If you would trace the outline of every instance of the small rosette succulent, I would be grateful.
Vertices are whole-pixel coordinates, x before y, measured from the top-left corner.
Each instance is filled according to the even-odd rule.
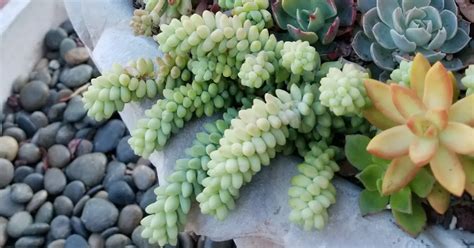
[[[374,125],[384,130],[372,139],[366,148],[368,152],[380,158],[392,160],[387,169],[380,189],[385,196],[398,191],[412,181],[416,175],[425,165],[429,164],[432,174],[440,186],[438,190],[433,192],[427,197],[429,202],[438,212],[443,213],[448,208],[444,207],[449,200],[449,193],[460,197],[465,190],[474,196],[474,162],[469,156],[474,156],[474,95],[467,96],[453,103],[454,89],[454,82],[449,73],[439,61],[431,67],[427,59],[418,53],[413,62],[410,74],[411,83],[410,88],[395,84],[388,85],[371,79],[364,80],[368,95],[374,106],[364,111],[365,117]]]
[[[466,70],[465,72],[465,76],[461,79],[462,84],[467,88],[466,95],[470,95],[474,93],[474,65],[470,65]]]
[[[352,25],[355,19],[355,11],[352,0],[310,0],[306,1],[284,0],[278,0],[272,4],[273,15],[276,22],[279,27],[284,30],[288,30],[289,34],[293,39],[307,41],[312,44],[318,42],[324,45],[330,44],[335,38],[340,27]]]
[[[366,61],[372,61],[379,67],[385,70],[393,70],[396,66],[396,62],[402,58],[412,56],[418,52],[424,54],[431,63],[447,58],[446,55],[457,53],[467,45],[470,39],[469,34],[469,25],[465,25],[465,21],[457,17],[458,10],[454,0],[403,0],[399,1],[389,0],[360,0],[357,5],[363,14],[362,23],[363,31],[359,31],[354,37],[352,45],[354,50],[359,57]],[[444,64],[451,69],[459,69],[463,66],[461,60],[455,58]]]
[[[402,59],[398,68],[391,72],[390,77],[390,79],[404,86],[409,87],[410,87],[410,72],[412,64],[411,60],[410,62]]]

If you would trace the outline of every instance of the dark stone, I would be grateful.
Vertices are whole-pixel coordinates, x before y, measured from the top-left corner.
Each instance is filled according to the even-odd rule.
[[[10,217],[7,227],[7,232],[9,236],[13,238],[20,238],[23,232],[27,227],[33,223],[33,219],[29,212],[23,211],[21,211],[23,212],[18,212],[14,214],[14,215]]]
[[[63,40],[62,41],[59,48],[59,53],[61,58],[64,59],[64,55],[69,51],[72,49],[76,48],[77,46],[74,40],[70,38],[67,38]]]
[[[60,67],[61,66],[58,60],[51,60],[48,64],[48,68],[49,68],[53,70],[58,70]]]
[[[56,135],[56,139],[55,139],[57,144],[61,144],[66,145],[73,139],[77,130],[70,124],[65,124],[59,129],[57,134]]]
[[[38,129],[34,123],[31,120],[27,114],[23,112],[19,112],[16,116],[16,122],[21,129],[26,133],[27,137],[32,137]]]
[[[116,151],[116,159],[124,163],[134,163],[140,158],[134,152],[131,148],[128,142],[130,136],[124,136],[120,141],[117,146]]]
[[[69,150],[66,146],[58,144],[51,146],[48,150],[48,165],[52,167],[63,168],[70,162],[70,158],[71,156]]]
[[[132,238],[134,244],[139,248],[158,248],[161,247],[156,244],[149,244],[147,239],[143,238],[141,234],[143,231],[143,226],[139,226],[137,227],[136,227],[132,234],[131,238]]]
[[[50,202],[45,202],[39,209],[36,214],[35,217],[35,222],[38,223],[45,223],[49,224],[53,218],[54,212],[53,204]]]
[[[88,248],[88,244],[86,240],[82,237],[80,235],[74,234],[73,234],[66,239],[66,242],[64,248]]]
[[[90,248],[103,248],[105,245],[105,241],[102,237],[102,236],[96,233],[95,233],[91,235],[88,240],[88,245],[89,243]]]
[[[84,195],[76,204],[74,207],[73,211],[73,215],[75,216],[79,216],[82,212],[85,205],[91,197],[88,195]]]
[[[76,122],[82,119],[83,119],[87,112],[87,111],[84,107],[82,100],[79,96],[75,96],[70,100],[64,113],[64,120],[68,122]]]
[[[133,230],[139,225],[142,218],[143,218],[143,214],[141,208],[137,205],[128,205],[122,209],[119,216],[118,225],[120,232],[124,234],[128,235],[132,234]]]
[[[20,128],[16,127],[10,127],[4,131],[3,135],[8,136],[10,136],[14,138],[20,143],[26,140],[27,137],[25,132]]]
[[[21,182],[29,175],[33,173],[34,173],[34,169],[28,166],[21,166],[17,167],[14,173],[14,177],[13,182],[17,183]]]
[[[64,248],[65,246],[65,239],[57,239],[59,240],[55,240],[48,244],[47,248]]]
[[[59,26],[69,34],[73,33],[74,31],[73,25],[72,24],[70,20],[67,20],[65,21]]]
[[[82,237],[86,238],[89,236],[88,232],[79,217],[73,216],[71,219],[71,225],[73,233],[75,233],[81,235]]]
[[[120,140],[124,134],[126,129],[124,123],[120,120],[115,119],[110,121],[99,129],[96,134],[93,141],[94,147],[94,151],[106,153],[114,150],[117,146]]]
[[[70,219],[66,216],[60,215],[53,219],[51,223],[51,227],[50,231],[51,235],[54,239],[64,239],[68,237],[71,233]]]
[[[156,188],[160,185],[156,184],[155,185],[151,187],[145,192],[140,201],[139,204],[143,211],[146,207],[156,201],[156,196],[154,192],[155,188]]]
[[[75,159],[66,169],[66,173],[69,179],[74,180],[79,180],[83,182],[87,186],[91,187],[96,185],[100,183],[104,176],[105,168],[107,160],[104,154],[100,153],[94,153],[90,154],[83,155]]]
[[[63,196],[59,196],[55,199],[53,204],[56,215],[58,215],[71,216],[73,211],[74,206],[71,200],[67,197],[62,195]]]
[[[66,177],[62,171],[60,169],[56,168],[51,168],[46,171],[44,178],[44,187],[48,192],[48,193],[52,195],[56,195],[60,193],[64,190],[65,187],[67,182]]]
[[[108,193],[105,191],[101,191],[97,192],[94,196],[94,198],[101,198],[107,200],[108,200]]]
[[[132,173],[134,183],[138,189],[142,190],[146,190],[154,184],[156,180],[156,176],[155,171],[150,168],[150,167],[143,165],[139,165],[134,168],[133,173],[133,175]]]
[[[63,114],[67,106],[68,105],[64,102],[54,104],[48,111],[48,113],[47,115],[50,121],[52,122],[61,121],[63,117]]]
[[[43,82],[44,83],[49,86],[53,86],[51,84],[51,76],[47,67],[43,68],[39,68],[35,71],[32,72],[31,79],[34,80],[38,80]]]
[[[23,183],[27,184],[33,191],[34,192],[36,192],[42,189],[43,189],[43,182],[44,178],[42,174],[38,173],[33,173],[29,175],[23,180]]]
[[[134,192],[130,186],[124,181],[115,181],[110,184],[110,186],[108,186],[107,191],[109,195],[109,200],[115,204],[120,205],[126,205],[131,204],[135,202],[135,196]]]
[[[105,240],[111,236],[115,234],[119,233],[119,228],[117,227],[111,227],[107,229],[102,232],[101,235],[103,238]]]
[[[37,128],[39,128],[47,126],[49,122],[47,117],[44,113],[39,111],[34,111],[30,116],[30,120],[34,123]]]
[[[18,160],[23,161],[29,164],[32,164],[37,162],[41,159],[42,155],[41,156],[41,151],[35,144],[31,143],[25,143],[20,146],[20,148],[18,154]]]
[[[77,180],[73,181],[68,184],[63,192],[63,195],[67,196],[75,205],[84,195],[86,190],[85,187],[85,186],[81,181]]]
[[[30,111],[40,110],[47,102],[49,95],[49,91],[48,87],[43,81],[35,80],[25,85],[20,92],[20,100],[21,104],[25,110]]]
[[[107,247],[124,247],[131,244],[131,240],[126,236],[122,234],[114,234],[107,239],[105,245]]]
[[[75,138],[82,139],[92,140],[95,134],[96,130],[93,128],[83,128],[85,129],[81,129],[76,133]]]
[[[27,184],[23,183],[16,183],[11,186],[10,198],[15,202],[18,203],[23,204],[29,202],[33,196],[33,192],[32,190]]]
[[[92,68],[90,65],[82,64],[74,67],[70,69],[65,69],[60,75],[60,81],[70,88],[74,88],[82,86],[90,80],[92,72]]]
[[[24,205],[13,202],[10,197],[11,188],[9,186],[8,188],[0,190],[0,216],[9,217],[13,215],[17,212],[24,210]]]
[[[32,142],[36,144],[41,147],[48,148],[55,144],[56,140],[56,135],[59,130],[61,126],[61,122],[55,122],[43,128],[39,129],[35,136],[33,137]]]
[[[235,246],[233,240],[222,241],[218,242],[212,240],[206,237],[202,236],[201,237],[200,239],[199,239],[197,247],[200,248],[234,248]]]
[[[15,242],[15,248],[37,248],[42,247],[44,243],[44,239],[43,237],[33,236],[24,236],[26,237],[22,237]]]
[[[33,212],[41,206],[46,200],[48,196],[48,194],[46,190],[41,190],[34,194],[32,199],[28,204],[25,209],[29,212]]]
[[[108,163],[107,168],[107,172],[103,182],[103,185],[107,186],[114,181],[123,180],[124,177],[126,172],[126,165],[123,163],[116,161],[112,161]]]
[[[93,150],[93,143],[86,139],[81,139],[80,143],[78,144],[75,152],[75,156],[81,156],[92,152]],[[83,130],[79,130],[76,134],[77,137],[77,134]]]
[[[34,223],[29,226],[23,231],[22,236],[35,236],[42,235],[46,233],[50,230],[50,225],[46,223]]]
[[[196,246],[196,245],[193,239],[189,234],[185,232],[182,232],[178,234],[178,242],[180,247],[183,248],[195,248]]]
[[[12,163],[10,161],[3,158],[0,158],[0,188],[2,188],[10,184],[14,177],[14,167]]]
[[[86,194],[92,197],[94,195],[103,189],[105,187],[102,185],[98,185],[88,190]]]
[[[105,200],[98,198],[92,198],[87,202],[85,206],[82,214],[81,219],[87,229],[92,232],[101,232],[106,229],[112,226],[116,223],[119,213],[116,207],[111,203]]]
[[[45,44],[47,48],[54,51],[54,50],[58,50],[61,43],[67,36],[67,32],[60,28],[56,28],[58,29],[52,29],[49,31],[47,33],[45,37]]]

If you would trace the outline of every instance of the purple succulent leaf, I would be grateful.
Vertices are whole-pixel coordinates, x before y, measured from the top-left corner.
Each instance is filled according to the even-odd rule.
[[[378,23],[381,22],[377,14],[377,9],[375,8],[373,8],[370,10],[363,16],[362,21],[362,25],[364,32],[367,36],[368,38],[373,39],[374,39],[373,30],[372,32],[372,27]]]
[[[314,2],[313,6],[312,7],[313,9],[318,8],[321,10],[326,19],[329,18],[333,17],[337,15],[337,8],[334,2],[334,0],[313,0]],[[310,2],[312,1],[307,1]]]
[[[459,52],[461,50],[468,44],[471,39],[469,36],[464,30],[458,29],[455,36],[451,39],[446,41],[441,47],[440,49],[442,52],[450,54]]]
[[[415,42],[417,46],[421,46],[425,45],[430,41],[431,37],[431,33],[429,33],[423,28],[407,28],[405,32],[405,37],[409,40]]]
[[[434,37],[435,38],[432,38],[430,43],[425,47],[428,50],[434,50],[438,49],[445,43],[447,35],[446,34],[446,30],[443,28],[441,28]]]
[[[356,10],[354,6],[354,0],[335,0],[335,2],[338,12],[338,16],[340,19],[340,26],[351,26],[355,22],[356,14]]]
[[[357,3],[357,9],[361,11],[363,13],[365,13],[371,9],[375,7],[376,7],[376,0],[358,0]]]
[[[377,0],[377,12],[380,19],[386,24],[390,27],[393,27],[392,14],[395,10],[396,8],[400,7],[397,1],[391,0]]]
[[[313,44],[318,41],[319,38],[318,37],[315,32],[305,32],[289,24],[287,28],[290,35],[294,40],[298,40],[307,41],[311,44]]]
[[[405,36],[398,33],[392,29],[391,31],[390,29],[390,34],[395,44],[397,45],[398,49],[402,51],[403,52],[410,53],[415,51],[416,49],[416,43],[408,40]]]
[[[317,31],[319,37],[321,37],[321,43],[324,45],[326,45],[332,42],[335,38],[336,37],[340,22],[340,21],[338,17],[336,17],[332,23],[326,23],[321,29]]]
[[[352,47],[355,53],[356,53],[358,57],[365,61],[372,61],[372,57],[370,51],[370,47],[372,42],[362,31],[358,31],[360,32],[357,32],[353,39],[352,43]]]
[[[385,25],[384,23],[380,22],[373,27],[373,33],[376,41],[383,47],[387,49],[392,49],[392,50],[397,48],[396,44],[395,44],[390,35],[390,28]]]
[[[433,30],[437,30],[441,29],[442,25],[443,25],[439,12],[435,7],[431,6],[429,6],[421,8],[426,14],[425,20],[431,20],[432,22],[432,26]]]
[[[298,23],[300,23],[300,27],[308,31],[316,32],[318,30],[324,25],[325,21],[325,19],[320,10],[321,9],[316,9],[313,13],[309,13],[303,17],[301,17],[302,13],[297,16],[301,16],[298,19]],[[298,11],[299,14],[301,11]],[[299,20],[302,19],[301,21]]]
[[[431,0],[431,4],[430,5],[434,7],[439,11],[442,11],[444,8],[445,4],[445,0]]]
[[[456,34],[458,27],[458,23],[457,16],[452,12],[447,10],[443,10],[440,14],[441,20],[442,20],[443,26],[446,30],[447,34],[447,38],[448,40],[453,38]]]
[[[370,47],[370,52],[373,60],[376,65],[381,68],[387,70],[392,70],[395,68],[396,64],[393,58],[391,51],[386,49],[375,43],[371,43],[373,44]]]

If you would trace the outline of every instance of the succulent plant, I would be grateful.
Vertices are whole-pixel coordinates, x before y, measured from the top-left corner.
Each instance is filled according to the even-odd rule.
[[[474,95],[470,95],[457,101],[453,105],[454,85],[453,80],[446,68],[439,62],[431,66],[426,58],[417,53],[412,65],[410,79],[411,83],[410,88],[395,84],[388,85],[372,79],[365,80],[365,86],[369,97],[372,101],[373,107],[364,111],[365,117],[373,124],[382,129],[386,129],[373,138],[367,146],[368,152],[380,158],[392,160],[385,173],[381,187],[382,193],[386,195],[396,192],[408,184],[422,167],[428,164],[442,191],[446,191],[459,197],[466,190],[470,190],[474,181],[472,172],[474,164],[465,157],[474,155],[474,112],[472,108],[474,104]],[[431,205],[437,205],[449,200],[449,194],[438,194],[428,198]]]
[[[349,26],[354,23],[356,11],[353,7],[353,0],[311,0],[305,1],[283,0],[278,0],[272,4],[273,16],[278,26],[282,29],[287,30],[293,39],[307,41],[312,44],[318,42],[324,45],[331,43],[337,35],[340,27]]]
[[[470,95],[474,93],[474,65],[470,65],[466,70],[465,72],[465,76],[461,79],[462,84],[467,88],[466,95]]]
[[[372,61],[379,67],[385,70],[393,70],[396,66],[396,62],[413,55],[418,52],[424,54],[431,63],[447,58],[447,54],[454,54],[462,50],[469,43],[469,25],[457,16],[458,10],[454,0],[403,0],[399,1],[389,0],[360,0],[357,5],[363,14],[362,21],[363,31],[359,31],[354,37],[352,45],[357,55],[365,61]],[[463,61],[454,58],[445,64],[451,69],[460,69],[463,65]]]
[[[409,87],[410,87],[410,72],[412,64],[411,60],[410,62],[403,59],[400,63],[398,68],[391,72],[390,77],[390,79],[404,86]]]

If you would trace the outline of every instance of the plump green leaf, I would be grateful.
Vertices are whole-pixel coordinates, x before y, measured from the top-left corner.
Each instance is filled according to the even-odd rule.
[[[359,197],[359,207],[362,215],[364,215],[378,212],[385,209],[387,205],[389,200],[389,196],[382,196],[376,191],[363,190],[360,194]]]
[[[412,196],[411,191],[409,187],[405,187],[403,188],[397,192],[392,194],[390,198],[390,207],[398,212],[406,213],[408,214],[412,213]]]
[[[382,192],[382,188],[383,180],[384,179],[380,178],[378,180],[377,178],[376,184],[377,190],[381,197],[382,196],[383,196]]]
[[[385,167],[386,168],[391,161],[389,160],[384,159],[374,156],[372,156],[372,162],[379,165],[384,165]]]
[[[427,219],[426,214],[419,201],[414,199],[412,206],[412,213],[410,214],[400,212],[392,208],[392,213],[398,225],[405,231],[413,236],[415,236],[421,232],[425,226]]]
[[[378,179],[382,178],[385,170],[382,166],[376,164],[372,164],[367,167],[361,172],[356,176],[362,183],[366,189],[370,190],[371,191],[376,191],[377,189],[377,184],[376,184]]]
[[[372,155],[367,152],[366,148],[371,139],[366,136],[360,135],[346,135],[345,149],[345,153],[348,160],[352,165],[361,171],[372,163]]]
[[[417,174],[413,180],[409,185],[412,191],[417,195],[422,198],[424,198],[428,196],[428,195],[431,191],[435,182],[435,179],[427,169],[421,169]]]

